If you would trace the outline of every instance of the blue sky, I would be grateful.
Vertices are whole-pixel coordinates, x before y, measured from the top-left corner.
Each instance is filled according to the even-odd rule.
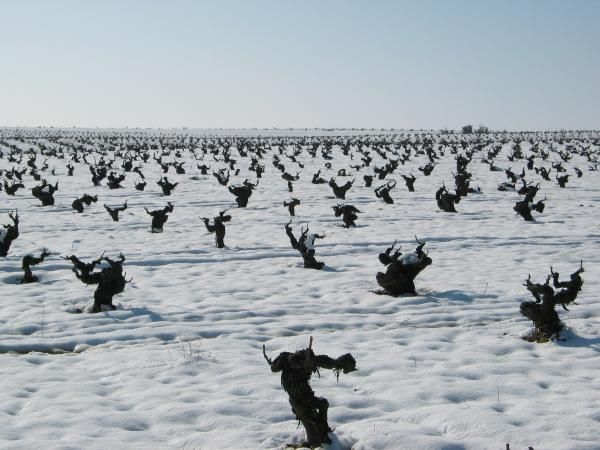
[[[600,128],[600,0],[400,1],[134,1],[130,0],[76,1],[0,1],[0,126],[164,127],[342,127],[457,128],[468,123],[502,129]]]

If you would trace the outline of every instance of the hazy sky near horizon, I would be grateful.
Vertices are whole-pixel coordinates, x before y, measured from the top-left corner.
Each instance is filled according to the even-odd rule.
[[[457,128],[467,123],[514,130],[575,128],[600,129],[600,0],[394,1],[272,0],[154,1],[0,0],[1,21],[0,30],[0,126],[165,127],[223,128],[316,127]]]

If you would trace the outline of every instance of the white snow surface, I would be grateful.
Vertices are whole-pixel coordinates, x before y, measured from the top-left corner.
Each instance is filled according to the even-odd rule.
[[[416,253],[408,253],[403,255],[399,258],[399,262],[403,265],[408,266],[416,265],[418,262],[418,257]]]
[[[311,185],[312,174],[320,168],[325,180],[354,163],[335,145],[331,170],[324,169],[324,159],[301,154],[304,170],[282,157],[289,172],[301,171],[292,195],[301,199],[293,224],[296,236],[304,223],[326,238],[315,243],[316,257],[327,265],[323,271],[304,269],[299,254],[291,248],[283,227],[290,217],[281,203],[291,195],[267,154],[262,163],[267,169],[246,208],[235,208],[234,197],[210,175],[202,176],[189,152],[184,150],[186,175],[168,173],[170,181],[180,183],[168,198],[155,183],[163,173],[151,158],[143,168],[149,185],[143,193],[132,188],[139,177],[129,172],[121,190],[93,186],[86,164],[75,164],[75,177],[67,177],[66,160],[47,158],[56,175],[41,173],[52,184],[59,180],[55,206],[42,207],[29,191],[37,183],[26,174],[25,185],[13,198],[0,191],[0,223],[10,223],[8,211],[19,209],[21,234],[6,257],[0,259],[0,449],[279,449],[303,439],[277,374],[272,374],[262,355],[263,343],[270,356],[307,347],[311,335],[315,352],[335,357],[351,352],[359,370],[339,377],[325,369],[310,382],[316,393],[330,400],[329,421],[343,450],[426,449],[436,450],[525,448],[587,450],[600,449],[600,285],[599,177],[579,155],[566,164],[572,177],[564,190],[554,182],[542,181],[538,199],[548,196],[546,210],[532,224],[524,221],[511,210],[519,195],[495,190],[506,178],[502,172],[491,172],[476,154],[469,168],[482,195],[470,195],[457,205],[457,215],[438,210],[434,196],[442,182],[453,187],[454,158],[448,150],[429,178],[416,169],[428,161],[425,155],[415,156],[386,179],[398,179],[391,206],[374,197],[373,188],[365,188],[361,177],[372,169],[362,169],[344,201],[363,210],[355,228],[346,229],[330,209],[337,201],[328,185]],[[551,264],[565,279],[584,259],[584,287],[571,311],[558,311],[567,327],[562,340],[539,345],[520,339],[532,326],[519,312],[519,302],[533,299],[522,284],[530,272],[534,282],[543,282]],[[112,258],[125,254],[124,270],[133,280],[114,300],[118,310],[94,314],[72,312],[92,303],[94,287],[82,284],[60,256],[74,254],[88,262],[104,252]],[[397,238],[405,254],[414,250],[416,234],[434,262],[415,279],[418,296],[391,297],[377,294],[376,272],[385,270],[376,257]],[[224,249],[217,249],[199,217],[212,217],[231,207]],[[20,285],[20,260],[26,253],[39,254],[44,247],[54,254],[32,271],[41,278],[37,284]],[[142,208],[161,209],[169,199],[176,206],[161,235],[150,233],[150,219]],[[519,173],[527,161],[507,161],[510,144],[505,144],[495,164]],[[71,209],[71,201],[86,192],[99,198],[80,215]],[[232,153],[242,171],[229,184],[256,178],[234,148]],[[101,205],[118,205],[127,200],[129,207],[114,223]],[[415,193],[407,192],[400,174],[416,174]],[[573,174],[574,165],[585,170],[582,179]],[[7,147],[0,169],[16,166],[6,160]],[[213,170],[226,165],[206,158]],[[26,150],[33,145],[8,140]],[[375,152],[371,167],[382,162]],[[526,179],[541,180],[530,170]]]

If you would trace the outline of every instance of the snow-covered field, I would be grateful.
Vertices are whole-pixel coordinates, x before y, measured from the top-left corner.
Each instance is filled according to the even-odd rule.
[[[348,166],[360,163],[334,146],[330,171],[318,152],[314,160],[305,150],[298,158],[303,168],[281,156],[289,173],[301,172],[292,194],[271,161],[275,147],[260,161],[267,169],[246,208],[235,208],[234,197],[210,175],[202,176],[190,151],[181,150],[187,174],[168,173],[169,180],[180,183],[168,198],[155,183],[163,172],[152,158],[142,168],[149,184],[143,193],[132,188],[140,176],[129,172],[121,190],[93,186],[87,165],[75,164],[75,177],[66,176],[67,159],[48,158],[49,170],[41,173],[50,183],[59,182],[55,206],[42,207],[30,194],[35,181],[25,174],[24,186],[13,198],[0,191],[0,225],[9,223],[8,212],[19,209],[21,234],[6,257],[0,257],[0,447],[8,449],[178,449],[278,449],[303,439],[277,374],[272,374],[262,355],[263,343],[271,356],[304,348],[313,336],[315,352],[335,356],[351,352],[359,370],[336,379],[334,372],[324,370],[310,382],[316,393],[330,400],[329,421],[343,449],[504,449],[507,442],[513,449],[600,450],[600,229],[600,177],[579,154],[565,164],[571,176],[565,190],[528,170],[526,179],[542,183],[539,198],[548,197],[546,209],[533,224],[524,221],[512,211],[518,193],[495,190],[507,177],[479,162],[489,148],[475,155],[469,169],[483,194],[470,194],[457,205],[458,214],[440,212],[433,196],[443,182],[451,188],[456,162],[448,147],[429,178],[416,169],[427,162],[427,155],[415,155],[386,179],[398,180],[391,206],[376,198],[372,189],[384,182],[376,179],[368,189],[361,178],[383,162],[374,150],[372,165],[357,172]],[[566,278],[584,259],[584,286],[576,304],[559,313],[567,327],[562,340],[539,345],[521,340],[532,324],[519,313],[519,302],[532,299],[522,283],[530,272],[533,281],[543,282],[551,265]],[[74,315],[74,309],[92,303],[94,288],[79,282],[62,256],[74,254],[88,262],[104,252],[112,258],[125,254],[124,269],[133,280],[115,300],[117,311]],[[418,296],[391,297],[377,294],[376,272],[385,270],[376,257],[397,238],[404,252],[415,249],[414,235],[425,241],[433,264],[416,278]],[[292,195],[301,200],[293,224],[296,234],[304,223],[327,237],[316,242],[316,257],[327,265],[323,271],[304,269],[299,254],[291,248],[283,226],[291,218],[281,203]],[[325,179],[335,176],[339,183],[356,178],[344,201],[361,209],[356,228],[345,229],[330,207],[338,201],[328,186],[311,184],[311,177],[320,168]],[[226,249],[217,249],[199,217],[213,217],[228,206],[233,220],[227,224]],[[54,254],[32,271],[41,278],[38,284],[20,285],[22,256],[46,248]],[[143,210],[162,208],[168,199],[176,206],[162,234],[150,234],[150,218]],[[234,147],[232,155],[241,171],[229,184],[257,178]],[[508,161],[509,141],[494,163],[520,173],[527,160]],[[71,201],[85,193],[99,198],[81,215],[71,209]],[[118,222],[112,222],[101,204],[118,205],[127,200],[129,207]],[[21,142],[5,138],[13,131],[3,129],[0,137],[26,151],[36,143],[56,147],[44,139]],[[26,167],[27,155],[20,165],[8,161],[8,147],[2,146],[1,168]],[[414,193],[408,192],[400,175],[417,175]],[[212,170],[227,165],[197,151]],[[535,161],[548,167],[559,158],[553,152],[547,162]],[[144,131],[133,136],[155,136],[161,132]],[[583,178],[575,177],[574,166],[583,169]],[[353,176],[336,177],[343,167]]]

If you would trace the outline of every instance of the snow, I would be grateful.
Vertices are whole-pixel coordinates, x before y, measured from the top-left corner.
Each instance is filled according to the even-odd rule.
[[[1,191],[0,223],[11,223],[7,213],[18,208],[20,236],[0,263],[0,378],[0,447],[14,449],[121,448],[282,449],[287,442],[301,443],[305,433],[297,424],[277,374],[272,374],[262,355],[263,343],[270,356],[307,347],[311,335],[315,352],[336,357],[349,351],[356,358],[358,371],[337,377],[325,369],[310,382],[316,393],[330,400],[329,421],[341,449],[503,449],[508,441],[513,449],[600,450],[600,289],[598,211],[600,188],[598,172],[584,171],[583,178],[571,177],[565,190],[527,170],[527,180],[541,181],[540,198],[547,194],[547,207],[532,224],[524,221],[511,210],[519,195],[495,190],[507,178],[473,157],[471,186],[481,186],[482,195],[470,195],[457,205],[458,214],[439,212],[434,197],[442,182],[451,187],[455,161],[448,150],[428,178],[416,169],[428,162],[426,155],[415,156],[386,179],[397,180],[411,172],[418,177],[412,194],[400,182],[392,194],[394,205],[383,204],[361,180],[370,168],[361,169],[344,201],[363,211],[355,228],[346,229],[330,209],[336,201],[329,186],[309,183],[319,167],[325,180],[354,163],[335,145],[331,170],[325,169],[319,151],[314,161],[305,151],[298,158],[304,169],[281,157],[289,173],[301,170],[292,195],[302,200],[292,226],[306,226],[327,236],[315,244],[316,258],[327,266],[321,271],[302,268],[302,257],[291,248],[283,226],[291,218],[281,202],[291,194],[266,155],[264,176],[244,209],[235,208],[234,197],[209,173],[227,164],[205,158],[212,171],[202,176],[191,153],[184,151],[186,175],[168,174],[179,186],[166,198],[155,183],[163,174],[152,158],[142,168],[149,184],[143,192],[133,189],[140,176],[128,173],[121,190],[93,186],[86,164],[75,164],[75,177],[67,177],[66,160],[47,158],[57,176],[42,172],[51,184],[60,181],[55,206],[43,207],[30,194],[37,182],[24,175],[25,188],[12,197]],[[565,279],[584,259],[584,286],[576,304],[559,313],[567,327],[562,340],[542,345],[521,340],[532,324],[519,314],[519,302],[532,299],[522,283],[530,272],[534,282],[543,282],[551,264]],[[133,280],[115,300],[118,310],[93,314],[73,314],[92,302],[94,287],[81,284],[61,256],[75,254],[87,263],[105,251],[110,258],[125,254],[124,270]],[[384,269],[376,257],[396,239],[410,258],[417,235],[434,262],[415,279],[418,296],[392,297],[376,294],[375,273]],[[217,249],[199,217],[211,217],[231,207],[224,249]],[[38,254],[45,247],[53,254],[33,269],[41,282],[19,286],[21,259],[27,253]],[[169,199],[175,205],[162,234],[150,233],[150,220],[143,208],[162,208]],[[511,143],[505,144],[495,164],[518,173],[527,161],[507,161]],[[98,200],[79,215],[69,205],[83,193],[98,195]],[[232,155],[242,170],[229,184],[256,179],[234,148]],[[101,204],[121,204],[127,199],[129,208],[113,223]],[[157,136],[159,131],[126,131],[125,136]],[[565,167],[589,167],[577,154]],[[0,168],[11,169],[5,145]],[[6,140],[26,150],[34,143]],[[374,152],[372,166],[382,166],[382,159]],[[99,131],[70,131],[72,137]]]
[[[410,253],[402,255],[399,259],[399,261],[402,265],[406,266],[410,266],[415,265],[418,263],[418,257],[416,253]]]

